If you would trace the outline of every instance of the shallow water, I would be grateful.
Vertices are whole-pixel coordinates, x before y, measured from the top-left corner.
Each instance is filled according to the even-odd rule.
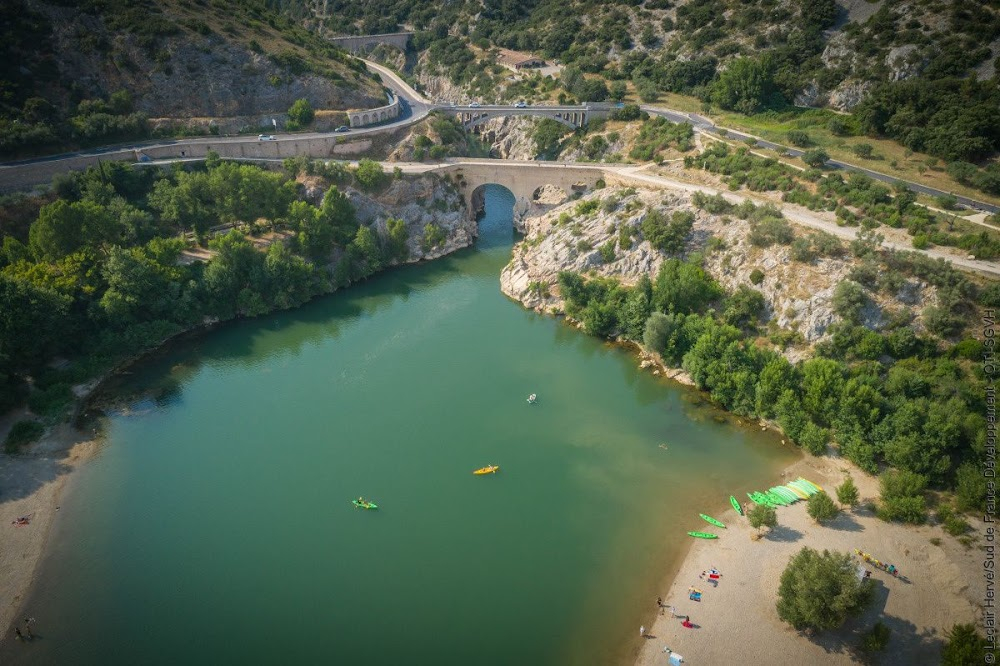
[[[633,356],[547,317],[525,310],[499,293],[498,275],[510,256],[512,197],[502,188],[490,187],[478,246],[432,263],[401,268],[293,311],[227,325],[184,341],[135,367],[110,393],[105,447],[76,474],[67,490],[40,575],[24,611],[37,618],[38,639],[27,646],[7,641],[0,648],[4,664],[397,664],[604,664],[629,658],[641,622],[650,623],[660,585],[686,544],[686,530],[716,531],[696,514],[724,512],[729,495],[768,486],[797,455],[770,435],[736,427],[691,392],[638,370]],[[357,510],[350,501],[360,495],[378,502],[379,511]],[[498,475],[472,476],[472,470],[491,463],[502,466]]]

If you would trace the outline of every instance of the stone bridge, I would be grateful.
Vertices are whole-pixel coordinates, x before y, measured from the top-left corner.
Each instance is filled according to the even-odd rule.
[[[505,186],[514,196],[516,201],[514,211],[517,218],[523,217],[528,211],[539,189],[547,185],[562,189],[569,198],[575,193],[584,193],[592,190],[598,185],[598,181],[606,181],[610,174],[606,165],[573,164],[550,162],[501,160],[490,159],[476,160],[463,159],[458,161],[420,170],[425,173],[433,173],[443,176],[450,176],[453,181],[457,181],[470,214],[475,216],[482,207],[480,188],[491,183]]]
[[[549,118],[561,123],[574,130],[586,124],[589,118],[607,116],[610,108],[589,105],[575,106],[552,106],[540,105],[519,107],[511,105],[453,106],[437,107],[446,112],[455,114],[468,130],[493,118],[508,116],[532,116]]]
[[[391,33],[357,36],[345,36],[328,38],[331,43],[352,53],[365,51],[379,44],[385,44],[397,48],[405,53],[410,39],[414,33],[410,32]]]

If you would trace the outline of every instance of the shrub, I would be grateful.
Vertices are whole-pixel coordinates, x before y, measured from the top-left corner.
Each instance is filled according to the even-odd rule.
[[[375,190],[382,186],[386,180],[386,176],[380,163],[367,158],[360,161],[355,171],[355,178],[361,188],[369,190]]]
[[[70,386],[64,383],[59,383],[44,389],[33,392],[28,399],[28,405],[35,414],[48,417],[57,416],[63,412],[73,401],[73,396]]]
[[[828,429],[818,426],[810,420],[803,427],[797,440],[800,445],[814,455],[821,455],[825,453],[830,439],[830,432]]]
[[[773,528],[777,526],[777,515],[775,509],[762,504],[753,507],[747,514],[751,526],[759,531],[763,527]]]
[[[823,149],[817,148],[805,151],[802,157],[803,162],[812,167],[817,168],[823,166],[829,159],[829,155]]]
[[[867,159],[871,158],[874,152],[874,147],[870,144],[866,143],[863,143],[852,146],[852,152],[859,157]]]
[[[8,433],[4,443],[4,449],[6,453],[11,454],[17,453],[21,447],[38,440],[42,435],[44,431],[44,427],[38,420],[21,420],[16,422]]]
[[[942,651],[941,666],[967,666],[971,664],[984,663],[984,654],[991,658],[985,659],[985,663],[996,663],[996,649],[989,644],[979,633],[975,625],[971,624],[957,624],[948,631],[946,636],[947,640]]]
[[[807,512],[816,522],[823,522],[835,518],[839,513],[839,509],[825,492],[821,491],[809,497],[807,503]]]
[[[314,111],[308,100],[304,98],[300,98],[294,102],[287,112],[290,120],[296,123],[301,127],[308,126],[312,121],[314,117]]]
[[[810,137],[806,132],[800,130],[790,130],[787,134],[789,142],[798,147],[807,147],[813,144]]]
[[[751,272],[749,278],[750,282],[755,285],[759,285],[763,282],[765,275],[760,269],[756,268]]]
[[[599,247],[599,251],[601,258],[604,263],[612,263],[615,259],[615,240],[611,239]]]
[[[917,524],[925,523],[927,517],[926,504],[923,494],[927,485],[927,478],[919,474],[903,470],[893,470],[885,473],[880,477],[881,495],[881,503],[878,507],[877,514],[880,519],[887,521],[899,521]]]
[[[838,502],[842,505],[854,507],[859,503],[859,491],[851,476],[848,476],[841,485],[836,488]]]
[[[869,653],[883,651],[887,645],[890,637],[891,629],[880,621],[875,623],[871,630],[864,635],[861,642],[861,649]]]

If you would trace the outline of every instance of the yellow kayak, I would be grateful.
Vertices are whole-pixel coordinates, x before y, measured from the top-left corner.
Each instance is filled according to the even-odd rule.
[[[495,465],[489,465],[489,466],[478,469],[473,472],[474,475],[480,475],[491,474],[495,473],[499,470],[499,466]]]
[[[797,496],[802,499],[808,499],[808,495],[803,491],[791,485],[782,486],[791,491]]]

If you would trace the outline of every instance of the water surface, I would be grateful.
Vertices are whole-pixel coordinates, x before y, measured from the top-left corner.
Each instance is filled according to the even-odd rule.
[[[70,483],[27,612],[37,618],[38,641],[0,646],[4,664],[608,664],[628,658],[642,621],[649,625],[659,587],[686,545],[686,530],[711,529],[696,516],[701,511],[721,513],[729,496],[772,484],[795,454],[770,436],[724,422],[694,394],[638,370],[632,355],[510,301],[499,292],[498,275],[510,256],[512,199],[505,189],[492,187],[478,247],[435,262],[395,270],[296,310],[227,325],[180,343],[135,367],[111,393],[104,448]],[[360,495],[378,502],[379,511],[357,510],[350,501]],[[496,476],[474,477],[471,470],[494,462],[502,467]]]

